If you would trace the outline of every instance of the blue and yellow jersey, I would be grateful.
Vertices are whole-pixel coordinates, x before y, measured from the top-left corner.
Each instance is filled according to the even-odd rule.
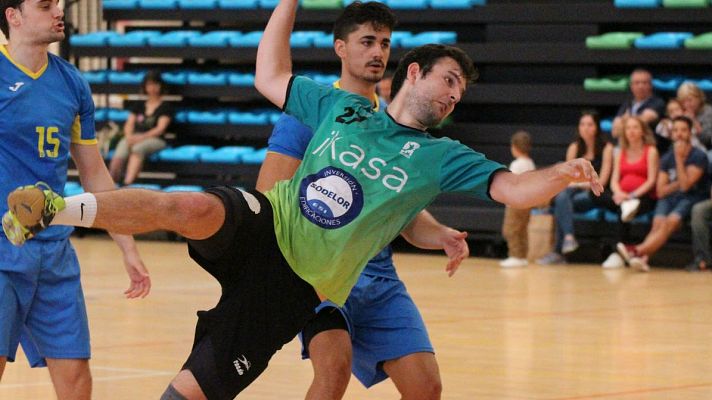
[[[4,45],[0,48],[0,213],[7,211],[6,196],[18,186],[44,181],[56,192],[62,194],[67,177],[70,143],[96,144],[94,120],[94,106],[89,86],[75,67],[59,57],[49,54],[48,64],[34,73],[13,60]],[[71,232],[71,228],[54,226],[38,234],[38,239],[53,240],[67,237]]]

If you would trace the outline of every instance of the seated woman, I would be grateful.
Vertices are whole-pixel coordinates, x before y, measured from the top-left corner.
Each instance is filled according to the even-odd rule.
[[[119,182],[123,173],[124,166],[126,166],[126,172],[123,181],[124,186],[133,183],[141,170],[145,158],[166,147],[166,141],[162,138],[172,119],[172,111],[170,105],[162,99],[165,86],[159,72],[151,71],[146,74],[142,83],[142,91],[147,96],[146,101],[131,108],[129,116],[124,126],[124,136],[118,144],[110,164],[110,173],[115,182]]]
[[[712,105],[706,103],[706,98],[705,94],[698,86],[691,82],[685,82],[678,88],[677,97],[682,106],[684,115],[691,119],[693,124],[692,129],[694,135],[692,143],[695,144],[697,139],[707,150],[712,150]]]
[[[593,196],[592,200],[596,205],[618,213],[619,217],[619,227],[616,238],[607,238],[607,242],[612,245],[617,242],[630,242],[630,222],[636,214],[643,214],[652,211],[655,206],[655,188],[659,167],[659,154],[655,145],[655,140],[651,129],[641,118],[634,116],[628,116],[624,122],[624,131],[619,140],[620,151],[615,155],[610,185],[610,189],[598,197]],[[619,268],[625,265],[624,261],[614,250],[602,265],[606,268]]]
[[[566,262],[563,255],[572,252],[578,248],[578,243],[575,238],[573,216],[574,212],[581,212],[586,211],[594,207],[589,184],[573,184],[557,195],[554,202],[554,215],[556,222],[556,242],[554,251],[536,261],[540,264],[554,264]],[[577,133],[575,139],[568,147],[566,155],[566,161],[581,157],[585,158],[590,161],[599,175],[599,180],[602,186],[606,187],[611,174],[613,153],[613,145],[606,140],[600,129],[600,122],[598,114],[593,111],[584,111],[579,120]]]

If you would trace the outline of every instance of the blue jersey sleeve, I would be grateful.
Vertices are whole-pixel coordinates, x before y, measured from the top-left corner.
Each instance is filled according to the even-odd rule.
[[[508,170],[505,166],[499,163],[489,160],[482,154],[473,150],[457,141],[452,141],[452,147],[445,153],[441,167],[440,185],[443,192],[463,192],[468,193],[485,200],[491,200],[489,193],[489,187],[494,174],[499,171]]]
[[[72,143],[83,144],[97,144],[94,118],[95,108],[91,94],[91,90],[88,83],[81,75],[77,73],[76,88],[79,97],[80,105],[77,116],[72,127]]]
[[[348,96],[348,92],[338,90],[329,85],[325,85],[319,84],[308,78],[300,76],[294,76],[290,82],[287,94],[287,98],[284,109],[285,112],[293,116],[313,130],[317,128],[328,114],[335,102],[344,96]]]
[[[313,135],[313,131],[294,117],[287,114],[282,114],[275,125],[271,135],[268,141],[268,151],[285,155],[302,160],[307,147]]]

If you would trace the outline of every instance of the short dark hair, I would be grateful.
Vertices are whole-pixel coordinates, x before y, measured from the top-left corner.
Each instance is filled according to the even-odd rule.
[[[431,71],[433,67],[440,59],[448,57],[456,61],[462,70],[466,84],[474,82],[479,76],[478,72],[469,56],[462,50],[457,47],[439,44],[429,44],[423,46],[417,47],[411,50],[403,56],[400,60],[393,77],[391,92],[391,98],[394,98],[404,83],[407,73],[408,66],[414,62],[419,65],[423,78]]]
[[[347,36],[351,33],[357,30],[359,26],[369,22],[375,30],[387,29],[392,31],[397,23],[395,15],[389,7],[382,3],[373,1],[364,3],[360,1],[356,1],[347,6],[336,20],[333,27],[334,39],[346,40]]]
[[[675,122],[681,121],[687,124],[690,131],[691,130],[692,130],[693,125],[693,121],[689,117],[682,115],[680,116],[674,117],[672,121]]]
[[[162,78],[161,72],[157,70],[150,70],[145,74],[141,84],[141,89],[142,93],[146,93],[146,84],[149,82],[153,82],[161,85],[160,94],[164,94],[167,88]]]
[[[531,135],[525,130],[517,130],[511,138],[511,145],[517,149],[521,152],[528,155],[531,151],[532,146]]]
[[[0,0],[0,29],[7,39],[9,39],[9,24],[6,17],[5,12],[8,8],[13,8],[18,9],[21,7],[25,0]]]

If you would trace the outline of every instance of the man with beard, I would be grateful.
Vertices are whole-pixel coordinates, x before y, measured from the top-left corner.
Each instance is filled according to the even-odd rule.
[[[439,399],[441,391],[441,383],[438,366],[426,328],[419,311],[396,272],[393,262],[391,245],[387,245],[378,255],[369,261],[343,307],[329,301],[322,302],[316,310],[317,316],[309,322],[302,332],[302,356],[311,360],[314,372],[313,380],[305,399],[342,399],[352,372],[364,386],[370,387],[390,377],[403,398]],[[376,2],[354,2],[345,8],[334,24],[334,49],[341,61],[341,78],[332,86],[370,99],[374,111],[381,111],[386,106],[376,93],[376,84],[382,79],[390,54],[390,38],[397,19],[386,5]],[[277,181],[292,178],[300,164],[314,131],[289,114],[283,114],[275,126],[269,141],[269,151],[261,168],[256,189],[263,193],[271,189]],[[421,211],[401,234],[416,246],[427,248],[444,248],[452,262],[448,269],[452,275],[459,262],[469,255],[465,232],[459,232],[441,225],[426,211]],[[434,240],[436,235],[451,236],[453,242]]]
[[[99,153],[94,129],[94,108],[88,84],[72,65],[48,52],[48,45],[64,38],[63,12],[56,0],[0,0],[0,28],[9,42],[0,48],[0,196],[4,198],[19,185],[28,181],[43,181],[46,188],[62,193],[66,181],[69,156],[73,157],[85,189],[98,192],[114,189],[114,184]],[[71,228],[56,226],[39,233],[37,240],[22,249],[11,245],[12,237],[0,236],[0,378],[8,360],[13,361],[20,341],[32,367],[47,365],[58,399],[90,399],[92,382],[88,361],[90,354],[89,332],[77,258],[69,240]],[[131,280],[130,288],[125,292],[128,298],[143,297],[150,291],[150,279],[130,236],[115,235],[114,239],[122,250],[125,266]]]

